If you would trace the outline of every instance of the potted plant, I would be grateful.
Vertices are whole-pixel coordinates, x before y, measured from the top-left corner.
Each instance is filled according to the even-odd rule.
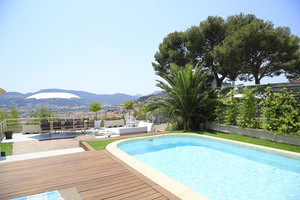
[[[101,121],[102,120],[98,120],[97,117],[97,112],[101,110],[102,108],[102,107],[101,103],[97,102],[95,102],[91,104],[89,108],[91,111],[96,113],[95,122],[94,120],[94,125],[96,129],[100,129]]]
[[[13,131],[9,129],[8,129],[4,132],[6,139],[12,139]]]

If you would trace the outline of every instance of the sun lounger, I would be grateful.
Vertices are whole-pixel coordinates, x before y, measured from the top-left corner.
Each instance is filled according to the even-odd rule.
[[[154,132],[154,125],[155,124],[142,121],[139,121],[139,123],[137,127],[126,127],[112,128],[108,128],[107,130],[116,134],[124,134],[137,133],[141,133]]]

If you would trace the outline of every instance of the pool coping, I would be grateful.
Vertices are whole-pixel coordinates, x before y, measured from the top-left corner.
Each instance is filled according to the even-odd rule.
[[[202,135],[190,133],[176,133],[172,134],[151,136],[148,136],[136,138],[132,138],[120,140],[110,143],[105,149],[121,160],[145,176],[156,183],[164,188],[178,197],[182,199],[188,199],[186,200],[193,199],[206,200],[210,199],[206,197],[186,186],[178,182],[155,169],[142,162],[126,153],[117,147],[119,143],[130,140],[139,140],[145,138],[178,135],[183,135],[187,136],[187,135],[203,137],[209,138],[215,140],[225,141],[227,142],[245,145],[249,146],[278,152],[292,155],[296,156],[300,156],[300,153],[292,152],[284,150],[252,144],[231,140],[228,139],[218,138],[212,136]]]

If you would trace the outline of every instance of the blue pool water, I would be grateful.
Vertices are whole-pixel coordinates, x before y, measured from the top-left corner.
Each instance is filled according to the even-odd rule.
[[[241,200],[247,199],[262,200],[300,200],[300,157],[296,156],[248,146],[197,136],[181,136],[165,136],[142,139],[127,141],[118,144],[118,148],[141,161],[199,193],[213,200],[226,200],[230,199]]]

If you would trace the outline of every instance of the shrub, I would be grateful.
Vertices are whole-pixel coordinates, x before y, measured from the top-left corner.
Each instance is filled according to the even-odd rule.
[[[256,92],[256,88],[253,88],[251,89],[247,87],[245,87],[242,92],[243,92],[243,96],[241,100],[241,107],[238,118],[238,125],[244,128],[246,127],[253,128],[258,128],[259,126],[259,121],[256,119],[255,118],[257,110],[257,104],[258,100],[256,97],[257,93],[254,93],[255,90]]]
[[[110,120],[120,120],[125,118],[122,117],[113,117],[109,118],[104,118],[103,120],[109,121]]]
[[[218,95],[218,100],[215,101],[216,106],[215,107],[215,112],[214,110],[215,115],[214,122],[219,123],[221,124],[225,122],[225,114],[226,108],[221,98],[221,95]]]
[[[168,127],[164,130],[169,131],[184,130],[184,126],[185,126],[184,122],[181,120],[179,120],[169,125],[168,126]]]
[[[225,103],[226,109],[225,121],[226,125],[236,125],[237,121],[237,118],[239,110],[239,105],[238,101],[234,98],[234,96],[236,93],[234,90],[233,88],[225,100],[224,105]]]
[[[279,92],[274,92],[269,86],[266,90],[264,99],[261,103],[262,107],[262,114],[264,118],[263,124],[263,129],[278,133],[278,134],[293,135],[300,135],[300,111],[295,98],[294,95],[289,93],[285,87]]]

